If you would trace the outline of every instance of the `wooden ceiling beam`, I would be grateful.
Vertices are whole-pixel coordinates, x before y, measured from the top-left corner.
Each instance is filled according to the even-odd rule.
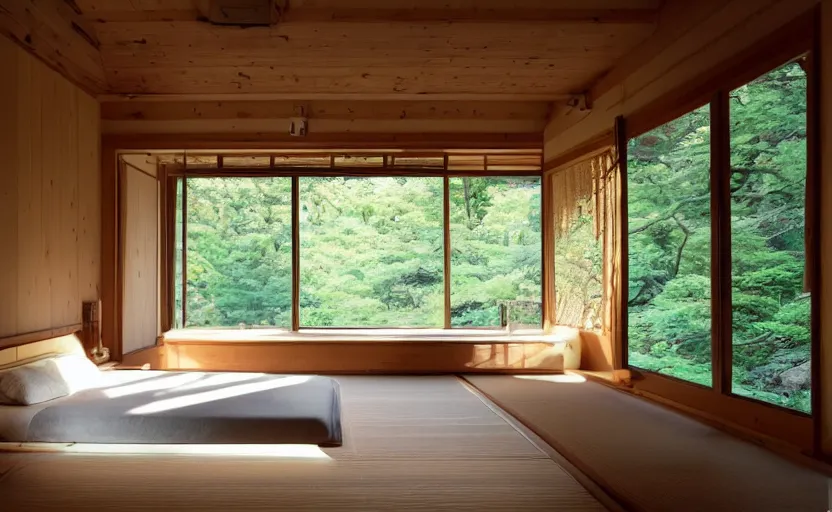
[[[433,8],[398,9],[384,8],[373,9],[365,8],[318,9],[294,9],[290,8],[281,23],[330,21],[337,22],[440,23],[459,22],[490,23],[636,23],[655,23],[658,15],[658,9],[651,8],[641,9],[584,9],[540,8],[533,9],[515,8],[488,9],[466,8]]]
[[[267,149],[271,151],[293,149],[306,149],[323,150],[332,149],[347,150],[351,149],[364,150],[368,148],[397,150],[404,149],[434,150],[453,149],[473,149],[493,151],[503,149],[521,149],[538,150],[542,148],[542,136],[540,132],[520,133],[347,133],[311,133],[306,137],[294,137],[283,132],[273,133],[163,134],[103,135],[102,146],[127,150],[214,150],[221,148],[228,150],[248,150]]]
[[[520,23],[577,23],[652,24],[657,21],[659,11],[655,8],[604,9],[525,8],[507,9],[461,9],[422,8],[408,9],[380,8],[341,8],[335,9],[313,8],[290,8],[277,25],[289,23],[325,22],[364,23],[370,22],[395,23],[497,23],[501,24]],[[97,11],[86,13],[89,19],[102,23],[113,22],[162,22],[191,21],[201,19],[201,13],[197,9],[167,10]]]
[[[99,102],[179,102],[183,101],[204,102],[259,101],[419,101],[445,101],[522,102],[550,102],[566,100],[575,95],[568,94],[530,93],[526,94],[508,92],[504,93],[457,94],[453,93],[310,93],[237,93],[201,94],[103,94],[98,96]]]
[[[505,120],[533,120],[545,122],[547,115],[549,103],[540,101],[527,102],[487,101],[270,101],[253,101],[247,98],[239,101],[182,101],[158,102],[137,100],[101,103],[101,116],[104,120],[127,121],[150,120],[160,121],[189,119],[210,120],[245,120],[290,118],[298,115],[299,110],[302,106],[306,117],[317,120],[371,119],[378,120],[477,120],[482,121]]]

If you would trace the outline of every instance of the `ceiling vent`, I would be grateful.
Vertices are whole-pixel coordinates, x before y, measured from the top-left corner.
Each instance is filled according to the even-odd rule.
[[[199,0],[197,4],[200,12],[207,22],[217,25],[224,25],[248,27],[257,26],[271,26],[277,24],[283,16],[288,4],[288,0]]]

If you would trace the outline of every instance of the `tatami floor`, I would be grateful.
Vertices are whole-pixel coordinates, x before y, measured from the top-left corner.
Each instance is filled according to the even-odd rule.
[[[136,455],[45,453],[0,454],[0,509],[5,511],[64,510],[339,510],[372,511],[418,510],[523,511],[553,510],[598,511],[607,509],[559,463],[491,408],[454,376],[425,377],[341,377],[345,436],[343,447],[325,449],[316,457],[252,457],[208,455]]]
[[[761,447],[744,441],[650,401],[611,389],[601,384],[568,376],[510,376],[476,375],[465,378],[506,410],[527,425],[603,487],[629,510],[689,512],[713,511],[794,512],[825,511],[830,509],[830,479],[822,474],[784,459]]]
[[[328,510],[383,511],[407,510],[534,511],[552,510],[723,511],[827,511],[827,477],[658,405],[573,376],[486,376],[459,378],[452,376],[400,377],[337,377],[342,385],[344,441],[342,448],[316,448],[262,456],[44,453],[0,453],[0,511],[73,510]]]

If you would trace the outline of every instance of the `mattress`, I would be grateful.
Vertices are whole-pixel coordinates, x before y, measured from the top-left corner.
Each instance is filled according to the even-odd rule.
[[[9,442],[219,444],[314,444],[324,446],[340,446],[342,438],[339,388],[336,381],[328,377],[219,372],[171,372],[117,370],[102,372],[102,382],[96,387],[59,399],[32,406],[0,406],[0,440]]]

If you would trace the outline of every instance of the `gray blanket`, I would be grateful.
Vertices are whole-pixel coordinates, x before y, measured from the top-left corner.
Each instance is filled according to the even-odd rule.
[[[91,443],[222,444],[240,443],[251,444],[314,444],[324,446],[340,446],[342,439],[340,420],[340,399],[338,382],[327,377],[228,373],[153,372],[152,376],[131,383],[82,391],[36,413],[32,419],[25,440],[29,442]]]

